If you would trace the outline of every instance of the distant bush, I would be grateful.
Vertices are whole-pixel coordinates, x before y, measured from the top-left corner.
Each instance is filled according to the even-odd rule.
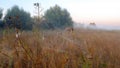
[[[42,21],[39,25],[40,29],[47,30],[54,30],[55,29],[52,23],[48,23],[46,20],[42,20]]]

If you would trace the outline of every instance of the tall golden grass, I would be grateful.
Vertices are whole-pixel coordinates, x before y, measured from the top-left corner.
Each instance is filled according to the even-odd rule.
[[[71,32],[67,31],[40,31],[22,32],[21,36],[18,38],[15,37],[15,33],[14,32],[10,32],[6,33],[1,32],[0,39],[0,68],[120,68],[120,31],[115,31],[89,30],[77,30],[77,29]]]

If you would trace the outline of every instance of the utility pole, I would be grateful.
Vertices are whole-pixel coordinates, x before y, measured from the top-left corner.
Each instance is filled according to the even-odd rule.
[[[40,19],[42,18],[40,17],[41,16],[41,12],[42,12],[43,8],[41,7],[40,3],[37,2],[37,3],[34,3],[35,9],[37,8],[36,12],[37,11],[37,20],[36,23],[34,24],[35,25],[34,28],[36,28],[35,30],[38,30],[36,31],[37,32],[37,34],[40,34],[38,33],[39,29],[38,29],[39,28],[39,25],[41,20]],[[36,49],[36,56],[39,57],[39,55],[41,50],[40,50],[40,46],[37,45],[37,49]],[[37,28],[36,27],[37,27]]]
[[[43,9],[41,8],[40,3],[36,2],[38,3],[34,3],[34,6],[37,7],[37,14],[38,22],[40,22],[40,11],[41,13]]]

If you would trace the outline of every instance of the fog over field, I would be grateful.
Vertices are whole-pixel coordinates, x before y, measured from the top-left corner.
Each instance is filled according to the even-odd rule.
[[[94,29],[109,30],[120,30],[120,26],[119,25],[117,26],[103,25],[96,24],[95,28]],[[86,28],[90,26],[89,24],[79,23],[74,23],[74,28]]]

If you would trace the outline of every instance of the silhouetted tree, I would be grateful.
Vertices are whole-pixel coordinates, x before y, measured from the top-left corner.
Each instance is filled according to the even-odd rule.
[[[56,29],[57,28],[64,29],[66,27],[72,27],[73,26],[73,22],[71,17],[70,16],[69,12],[65,9],[61,9],[58,5],[54,5],[56,6],[52,7],[45,12],[45,16],[44,17],[46,21],[48,26],[50,26],[48,28]],[[45,24],[44,23],[44,25],[45,25]]]
[[[5,27],[4,26],[3,20],[0,20],[0,29]],[[3,11],[0,7],[0,19],[1,19],[3,15]]]
[[[3,11],[0,7],[0,18],[1,20],[3,14],[2,11]]]
[[[29,13],[25,11],[22,9],[21,10],[18,6],[14,6],[10,9],[8,9],[7,13],[4,18],[4,20],[5,20],[8,27],[12,28],[16,27],[16,28],[24,30],[22,29],[28,29],[28,30],[32,29],[32,20]]]
[[[5,25],[3,21],[1,19],[0,21],[0,29],[3,29]]]

